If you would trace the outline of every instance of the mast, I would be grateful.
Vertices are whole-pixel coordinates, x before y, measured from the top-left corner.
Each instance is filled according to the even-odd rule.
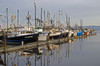
[[[44,28],[46,29],[45,17],[45,8],[44,11]]]
[[[29,30],[29,25],[31,17],[31,15],[29,15],[29,11],[28,10],[28,15],[26,17],[28,21],[28,28]]]
[[[17,10],[17,27],[19,27],[19,10]]]
[[[69,31],[70,29],[70,16],[69,18]]]
[[[16,17],[15,15],[11,14],[10,19],[11,17],[12,26],[14,27],[12,27],[15,33],[16,32],[17,32],[16,28],[16,24],[15,26],[14,21]]]
[[[66,15],[66,25],[67,23],[67,13]],[[67,25],[67,27],[68,27],[68,26]]]
[[[48,25],[46,26],[51,26],[49,24],[49,20],[50,14],[48,10],[47,13],[47,21]]]
[[[62,9],[61,12],[61,20],[60,25],[62,25]]]
[[[57,17],[56,22],[56,27],[58,30],[58,22],[59,22]]]
[[[83,22],[82,18],[81,20],[80,18],[80,27],[82,31]]]
[[[28,16],[27,14],[28,18],[27,16],[28,24],[28,30],[29,28],[29,12],[28,10]]]
[[[67,26],[68,30],[70,30],[70,17],[68,17]]]
[[[41,8],[41,27],[42,25],[42,9],[44,8]]]
[[[60,9],[59,11],[59,27],[61,30],[61,26],[60,23],[61,25],[60,20]]]
[[[51,18],[50,22],[53,27],[53,19]]]
[[[35,14],[35,28],[36,26],[36,0],[34,0],[34,4]]]
[[[6,8],[6,12],[7,20],[7,34],[8,32],[8,8]]]
[[[55,14],[53,17],[53,21],[54,23],[53,22],[55,28]]]

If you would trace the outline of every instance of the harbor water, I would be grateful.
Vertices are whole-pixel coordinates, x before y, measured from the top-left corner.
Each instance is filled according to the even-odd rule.
[[[5,66],[100,66],[100,31],[98,30],[96,30],[97,34],[95,35],[81,38],[72,40],[69,40],[68,42],[61,44],[49,44],[42,46],[37,47],[39,46],[35,47],[37,48],[32,48],[29,52],[25,50],[10,52],[11,53],[1,54],[0,57],[0,66],[4,66],[5,63]],[[31,51],[32,49],[32,53]]]

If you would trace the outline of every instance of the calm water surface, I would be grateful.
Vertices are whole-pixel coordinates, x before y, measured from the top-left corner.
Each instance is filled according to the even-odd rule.
[[[97,31],[97,35],[93,36],[92,36],[85,38],[76,39],[72,41],[71,40],[67,43],[62,44],[58,45],[51,44],[49,45],[45,45],[40,47],[34,48],[33,47],[32,52],[17,51],[15,52],[5,54],[1,55],[0,64],[1,64],[0,66],[5,62],[6,62],[6,66],[100,66],[100,31]],[[27,55],[24,54],[27,53]]]

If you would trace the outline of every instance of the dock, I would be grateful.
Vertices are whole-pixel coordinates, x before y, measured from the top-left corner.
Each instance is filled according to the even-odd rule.
[[[72,37],[66,38],[52,39],[48,41],[42,42],[43,41],[39,42],[34,42],[23,45],[13,46],[7,45],[6,49],[6,53],[14,51],[18,51],[21,50],[34,48],[38,46],[49,44],[60,44],[68,42],[70,40],[72,40],[86,37],[94,35],[95,34],[88,34],[90,35],[85,35]],[[5,53],[3,44],[0,48],[0,54]]]

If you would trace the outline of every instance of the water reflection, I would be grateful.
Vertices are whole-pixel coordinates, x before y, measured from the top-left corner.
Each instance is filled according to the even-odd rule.
[[[60,44],[49,44],[41,46],[38,46],[34,48],[30,49],[26,49],[22,51],[18,51],[10,53],[5,54],[0,56],[1,60],[0,58],[0,64],[1,64],[5,66],[50,66],[53,64],[49,64],[55,62],[61,64],[63,59],[63,57],[68,58],[70,57],[70,47],[71,43],[75,42],[77,40],[69,40],[68,43]],[[64,50],[62,46],[63,46],[64,44],[65,48]]]
[[[4,65],[4,63],[0,54],[0,66]]]

